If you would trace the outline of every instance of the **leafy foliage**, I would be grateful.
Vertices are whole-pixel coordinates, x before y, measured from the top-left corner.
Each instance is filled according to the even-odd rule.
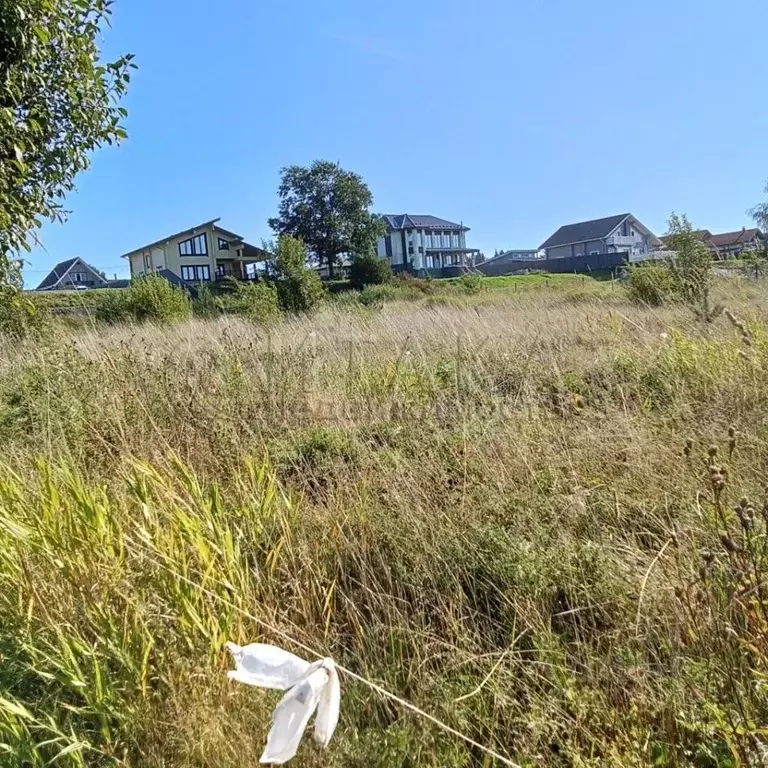
[[[326,295],[319,277],[315,271],[306,267],[306,253],[303,243],[298,239],[288,235],[283,235],[278,239],[277,251],[274,261],[274,267],[277,278],[276,286],[279,305],[284,312],[306,312],[315,308]]]
[[[221,302],[212,290],[210,285],[203,283],[198,289],[198,293],[197,298],[192,301],[191,306],[192,313],[197,317],[209,319],[216,317],[222,310]]]
[[[60,200],[73,188],[76,174],[89,166],[89,153],[104,143],[112,143],[126,137],[120,122],[126,113],[118,104],[127,87],[132,58],[129,54],[109,63],[101,62],[98,42],[101,27],[108,22],[113,0],[0,0],[0,281],[5,282],[18,269],[8,255],[30,247],[30,234],[39,226],[41,217],[61,220],[65,214]]]
[[[279,215],[269,220],[269,224],[278,235],[290,235],[301,240],[320,265],[327,265],[329,277],[333,277],[335,264],[342,253],[368,253],[385,230],[384,224],[370,213],[373,200],[370,190],[359,175],[341,168],[339,164],[327,161],[317,161],[309,167],[294,166],[283,168],[279,194]]]
[[[372,252],[362,254],[357,254],[352,258],[350,266],[350,282],[354,288],[361,289],[366,286],[384,284],[391,281],[393,275],[391,267],[387,261]]]
[[[39,314],[33,303],[14,287],[0,283],[0,334],[17,340],[25,337],[31,331],[40,327],[43,316]]]
[[[764,233],[768,232],[768,201],[757,204],[754,208],[752,208],[749,212],[759,227]],[[766,183],[764,190],[764,194],[768,195],[768,183]]]
[[[741,259],[745,273],[757,279],[768,271],[768,247],[764,245],[759,248],[746,250],[741,253]]]
[[[639,264],[629,267],[628,274],[629,279],[628,286],[629,297],[633,302],[654,307],[659,306],[674,298],[674,283],[669,266],[665,264]]]
[[[114,289],[105,295],[96,309],[96,317],[104,322],[115,323],[130,320],[141,322],[148,321],[159,323],[167,323],[187,319],[190,315],[190,302],[185,292],[158,275],[149,275],[135,279],[128,289]]]
[[[459,279],[459,283],[464,291],[469,294],[477,294],[482,288],[482,282],[483,278],[479,274],[473,273],[463,273]]]
[[[693,308],[698,317],[707,322],[714,320],[722,311],[722,307],[710,305],[710,295],[713,273],[713,261],[709,250],[686,216],[673,213],[669,221],[669,245],[676,254],[670,261],[669,268],[675,293]]]
[[[261,281],[256,283],[239,284],[237,291],[229,306],[234,312],[240,314],[261,325],[271,325],[280,319],[281,313],[277,290],[273,284]]]
[[[6,334],[21,337],[35,320],[34,307],[20,295],[22,261],[17,254],[22,250],[31,250],[30,240],[42,217],[61,221],[65,215],[61,202],[66,193],[73,189],[76,174],[89,166],[89,153],[104,143],[112,143],[126,136],[120,122],[126,111],[117,105],[129,82],[130,54],[106,65],[100,61],[98,36],[111,11],[111,0],[0,0],[0,327]]]

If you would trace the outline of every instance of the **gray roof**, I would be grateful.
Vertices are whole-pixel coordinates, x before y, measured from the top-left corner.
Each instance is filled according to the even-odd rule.
[[[609,217],[562,226],[547,240],[540,246],[543,249],[605,238],[631,214],[625,213]]]
[[[414,215],[405,214],[401,215],[384,215],[382,216],[389,230],[420,229],[433,229],[446,230],[469,231],[468,227],[436,217],[428,215]]]
[[[78,261],[78,257],[58,263],[38,286],[36,290],[44,290],[57,284],[67,271]]]
[[[98,277],[98,279],[103,281],[103,279],[95,269],[85,262],[79,257],[75,257],[58,263],[36,288],[38,291],[51,289],[55,287],[72,267],[78,262]]]

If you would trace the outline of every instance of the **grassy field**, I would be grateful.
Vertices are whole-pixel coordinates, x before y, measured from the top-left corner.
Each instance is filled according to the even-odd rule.
[[[645,309],[630,305],[617,285],[573,278],[503,278],[498,290],[469,293],[456,286],[448,302],[429,295],[368,306],[349,301],[332,302],[312,318],[291,318],[266,331],[233,317],[174,325],[59,330],[44,343],[0,347],[0,765],[105,765],[244,768],[258,763],[277,694],[228,683],[225,640],[286,644],[212,595],[268,622],[524,766],[760,765],[768,744],[768,622],[766,534],[768,347],[765,284],[724,280],[716,290],[734,317],[704,325],[684,306]],[[294,763],[301,766],[491,766],[491,760],[356,682],[345,679],[340,727],[327,752],[318,753],[306,738]],[[206,588],[203,593],[167,570]]]

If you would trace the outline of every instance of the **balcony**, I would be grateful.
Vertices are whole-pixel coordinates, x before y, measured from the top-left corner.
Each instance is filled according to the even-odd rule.
[[[636,245],[641,245],[643,241],[633,236],[615,235],[607,238],[607,246],[614,246],[618,248],[631,248]]]

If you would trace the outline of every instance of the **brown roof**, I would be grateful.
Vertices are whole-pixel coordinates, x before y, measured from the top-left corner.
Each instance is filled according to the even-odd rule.
[[[694,233],[701,239],[709,245],[712,238],[712,233],[708,230],[704,229],[702,230],[695,230]],[[666,245],[670,245],[674,237],[674,235],[667,234],[660,237],[661,241]]]
[[[760,230],[756,228],[749,228],[727,233],[713,234],[710,239],[712,244],[717,248],[726,247],[742,244],[750,243],[756,238],[761,236]]]

